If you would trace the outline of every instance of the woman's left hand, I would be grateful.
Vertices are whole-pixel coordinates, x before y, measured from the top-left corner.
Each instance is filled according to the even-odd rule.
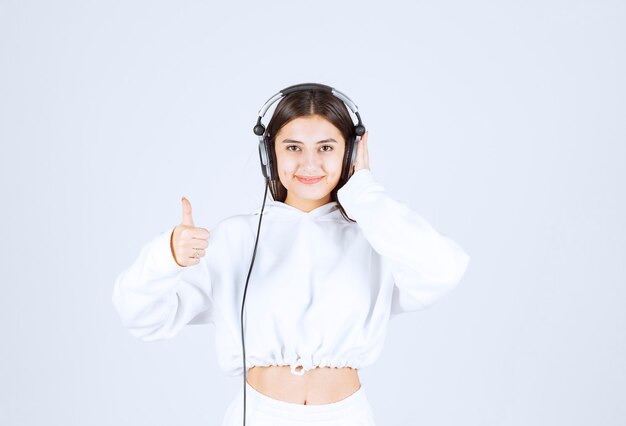
[[[365,168],[369,170],[369,160],[367,146],[368,130],[363,135],[360,140],[357,144],[357,151],[354,168],[354,172],[353,173],[360,169]]]

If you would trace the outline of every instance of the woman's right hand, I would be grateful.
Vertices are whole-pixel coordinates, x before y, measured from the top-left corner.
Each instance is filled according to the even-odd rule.
[[[179,265],[184,267],[198,264],[203,256],[208,245],[208,241],[210,233],[206,228],[195,227],[193,222],[191,205],[188,199],[182,196],[183,215],[181,224],[177,225],[172,232],[170,240],[170,246],[175,262]],[[193,256],[197,249],[198,255],[197,259]]]

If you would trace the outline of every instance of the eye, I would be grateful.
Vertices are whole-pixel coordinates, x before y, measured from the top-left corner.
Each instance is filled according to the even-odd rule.
[[[298,145],[287,145],[285,149],[288,151],[293,152],[297,151],[296,150],[290,148],[297,148],[298,151],[300,149]],[[322,152],[329,152],[333,150],[334,149],[333,146],[329,145],[323,145],[322,148],[330,148],[328,149],[322,149]]]

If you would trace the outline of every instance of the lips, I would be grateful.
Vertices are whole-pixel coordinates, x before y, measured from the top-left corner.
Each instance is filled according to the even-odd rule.
[[[323,176],[319,177],[306,177],[296,176],[299,182],[306,184],[313,184],[318,182],[322,180],[323,178]]]

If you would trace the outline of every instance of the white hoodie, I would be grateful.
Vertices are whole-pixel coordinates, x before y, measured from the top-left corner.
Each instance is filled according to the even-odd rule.
[[[316,367],[351,367],[357,369],[373,364],[382,352],[388,321],[395,315],[428,307],[458,284],[469,264],[469,256],[456,242],[438,232],[418,214],[404,204],[392,199],[375,179],[369,169],[359,169],[338,192],[338,199],[348,215],[358,223],[349,223],[342,216],[336,202],[331,202],[307,212],[278,201],[266,200],[256,255],[247,290],[244,313],[246,368],[254,366],[290,365],[292,373],[299,375]],[[232,216],[221,221],[211,230],[206,254],[197,265],[182,267],[175,262],[170,247],[171,228],[161,233],[144,246],[135,262],[118,276],[114,285],[112,300],[125,327],[135,336],[145,341],[172,338],[187,324],[213,323],[216,327],[215,342],[220,367],[230,376],[243,375],[240,316],[244,289],[252,257],[261,208],[251,213]]]

